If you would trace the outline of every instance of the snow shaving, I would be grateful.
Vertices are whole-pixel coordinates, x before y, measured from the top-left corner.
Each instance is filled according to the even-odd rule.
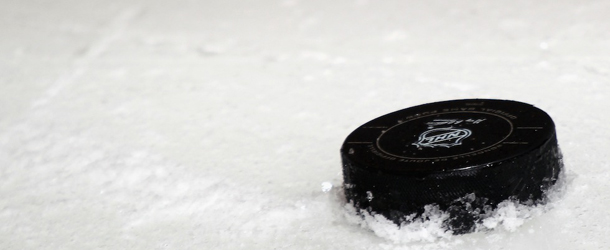
[[[372,231],[376,235],[395,243],[428,242],[435,242],[439,240],[446,240],[456,236],[456,233],[447,227],[447,222],[452,220],[450,212],[442,210],[438,205],[426,205],[422,214],[412,214],[405,217],[404,221],[398,224],[388,219],[384,216],[376,213],[358,209],[352,204],[342,200],[344,218],[350,223]],[[467,212],[476,216],[473,233],[480,232],[488,232],[494,230],[504,230],[508,232],[514,232],[531,218],[538,216],[553,208],[555,203],[564,195],[568,185],[574,177],[566,177],[565,170],[559,174],[557,182],[546,191],[542,202],[535,203],[531,201],[524,202],[508,199],[498,204],[493,208],[487,206],[483,209],[472,209]],[[458,202],[467,207],[478,200],[474,193],[461,198]],[[343,195],[338,193],[338,198]],[[342,192],[339,188],[337,192]]]

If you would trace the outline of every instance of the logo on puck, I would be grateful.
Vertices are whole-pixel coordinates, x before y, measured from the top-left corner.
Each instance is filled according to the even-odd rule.
[[[462,140],[468,137],[472,134],[471,130],[463,128],[455,128],[449,127],[447,128],[436,128],[428,130],[422,133],[419,137],[418,142],[412,144],[419,148],[426,147],[434,148],[435,147],[441,147],[452,148],[450,147],[461,145]]]

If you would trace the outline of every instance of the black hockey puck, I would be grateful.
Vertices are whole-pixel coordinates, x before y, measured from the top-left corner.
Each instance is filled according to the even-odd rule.
[[[383,215],[398,224],[403,223],[413,214],[422,214],[426,205],[435,204],[451,215],[444,224],[456,234],[471,232],[484,213],[501,202],[509,199],[526,204],[537,204],[545,202],[545,191],[554,184],[563,165],[558,147],[554,123],[547,113],[529,104],[505,100],[470,99],[448,101],[426,104],[397,111],[372,120],[359,127],[346,138],[341,150],[345,194],[348,201],[361,211]]]

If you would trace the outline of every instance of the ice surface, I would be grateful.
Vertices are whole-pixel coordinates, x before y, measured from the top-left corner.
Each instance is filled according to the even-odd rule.
[[[216,1],[62,0],[50,2],[9,0],[0,3],[0,169],[0,249],[566,249],[607,249],[609,244],[610,173],[609,152],[610,62],[608,1],[461,1],[453,2],[419,1]],[[563,196],[542,212],[524,210],[508,203],[483,225],[496,229],[458,236],[446,236],[432,221],[413,224],[414,230],[396,230],[387,224],[374,224],[375,216],[366,219],[367,228],[351,220],[338,195],[342,184],[339,148],[344,138],[360,124],[388,112],[432,101],[473,97],[512,99],[537,105],[555,119],[569,181]]]

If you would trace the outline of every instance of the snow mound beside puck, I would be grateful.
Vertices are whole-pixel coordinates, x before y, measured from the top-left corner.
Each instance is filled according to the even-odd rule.
[[[344,217],[350,223],[372,231],[376,235],[395,244],[418,243],[433,243],[433,249],[447,245],[449,250],[451,245],[462,243],[454,238],[456,233],[445,224],[451,215],[447,212],[440,209],[438,205],[426,205],[422,214],[412,214],[404,218],[403,222],[398,224],[383,215],[360,209],[352,203],[342,203]],[[515,232],[529,220],[541,215],[554,208],[559,200],[564,196],[568,186],[574,176],[567,176],[562,171],[555,185],[548,189],[544,195],[547,202],[543,204],[532,205],[531,203],[525,204],[515,200],[506,200],[498,204],[495,208],[491,209],[485,214],[480,214],[478,219],[475,223],[471,232],[503,232]],[[343,192],[338,192],[337,197],[343,196]]]

